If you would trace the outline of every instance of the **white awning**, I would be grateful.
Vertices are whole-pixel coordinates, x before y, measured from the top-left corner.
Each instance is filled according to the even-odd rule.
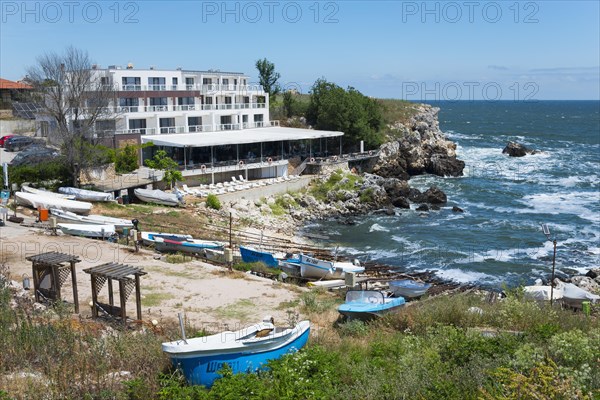
[[[141,135],[142,143],[153,142],[156,146],[177,147],[206,147],[226,145],[298,140],[326,138],[343,136],[344,132],[280,127],[267,127],[260,128],[213,132],[205,132],[178,134],[146,135]]]

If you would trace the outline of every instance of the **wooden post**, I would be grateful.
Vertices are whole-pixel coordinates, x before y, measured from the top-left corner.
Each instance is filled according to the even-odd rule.
[[[125,289],[125,285],[123,280],[119,280],[119,289],[121,313],[121,314],[122,321],[125,325],[127,321],[126,318],[126,308]]]
[[[70,262],[70,266],[72,278],[73,294],[74,300],[75,314],[79,314],[78,290],[77,286],[76,273],[75,261],[73,260],[71,261]]]
[[[60,283],[59,270],[57,265],[54,265],[50,266],[50,270],[51,269],[53,285],[55,290],[55,297],[57,297],[53,300],[57,300],[60,301],[61,299],[61,292]]]
[[[92,296],[92,317],[96,318],[98,317],[97,302],[97,286],[96,277],[93,273],[91,276]]]
[[[135,282],[136,298],[136,302],[137,320],[142,320],[141,298],[140,287],[140,280],[139,275],[135,274]]]
[[[114,306],[114,301],[113,290],[112,279],[108,278],[108,289],[109,299],[109,303],[111,307]]]
[[[232,235],[232,214],[230,211],[229,220],[229,247],[231,251],[232,252],[233,252]],[[229,270],[232,271],[233,269],[233,267],[232,262],[231,262],[228,260],[226,260],[228,264]]]
[[[37,272],[36,263],[34,260],[32,263],[32,272],[34,287],[34,294],[35,302],[39,302],[39,291],[38,293],[40,283],[38,277]]]

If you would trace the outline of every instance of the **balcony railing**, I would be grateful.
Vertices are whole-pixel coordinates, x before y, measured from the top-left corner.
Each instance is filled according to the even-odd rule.
[[[244,85],[222,84],[183,84],[177,85],[155,84],[144,85],[132,84],[122,84],[115,87],[116,90],[125,91],[164,91],[168,90],[173,91],[200,91],[205,94],[209,93],[228,92],[257,92],[264,93],[263,88],[259,85]],[[107,88],[110,88],[110,85],[106,85]]]

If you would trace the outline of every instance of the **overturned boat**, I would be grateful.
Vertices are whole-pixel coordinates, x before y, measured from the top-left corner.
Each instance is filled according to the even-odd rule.
[[[60,223],[56,225],[64,233],[69,235],[76,236],[95,238],[108,238],[116,233],[114,225],[106,225],[84,224],[70,224]]]
[[[59,187],[58,192],[63,194],[75,196],[75,199],[80,200],[98,202],[106,202],[114,200],[114,197],[112,193],[107,193],[89,190],[76,188],[72,187]]]
[[[22,192],[15,192],[15,198],[18,204],[32,207],[36,209],[40,207],[48,209],[54,208],[79,214],[88,215],[92,207],[92,203],[64,199],[52,196]]]
[[[338,312],[350,320],[355,320],[369,321],[380,317],[391,312],[398,311],[405,303],[404,297],[385,297],[383,293],[375,290],[351,290],[346,293],[345,303],[338,307]]]
[[[179,252],[195,254],[200,253],[208,249],[215,250],[221,250],[225,247],[223,243],[190,238],[180,239],[172,239],[158,236],[154,236],[154,241],[155,249],[161,252]]]
[[[134,193],[136,197],[140,200],[144,202],[157,204],[171,206],[177,206],[183,203],[183,199],[176,194],[172,193],[168,193],[161,190],[140,189],[134,189]]]

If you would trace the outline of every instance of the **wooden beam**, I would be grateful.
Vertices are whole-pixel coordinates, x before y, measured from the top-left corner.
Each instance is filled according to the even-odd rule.
[[[36,263],[34,260],[32,263],[32,270],[34,289],[34,294],[35,302],[39,302],[39,291],[38,293],[40,283],[38,279],[38,277],[36,267]]]
[[[53,287],[55,290],[56,296],[55,294],[56,299],[55,300],[61,301],[61,292],[59,272],[58,268],[56,266],[52,266],[54,267],[51,267],[52,277]]]

